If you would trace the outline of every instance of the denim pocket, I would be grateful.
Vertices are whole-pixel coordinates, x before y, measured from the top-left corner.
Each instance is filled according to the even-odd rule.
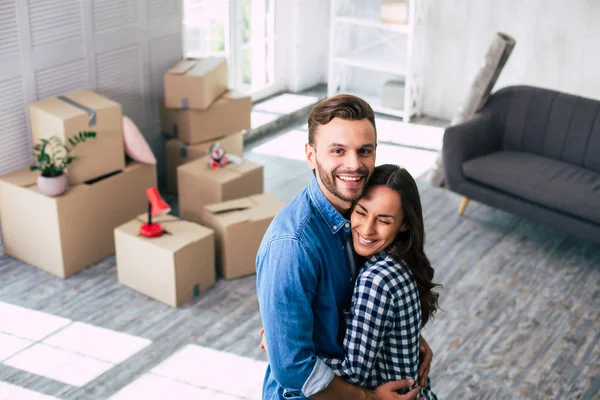
[[[283,398],[286,399],[305,399],[305,398],[300,390],[296,390],[290,391],[284,389],[283,394]]]

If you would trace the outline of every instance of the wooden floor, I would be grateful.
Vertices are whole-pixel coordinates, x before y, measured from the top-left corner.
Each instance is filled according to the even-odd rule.
[[[456,215],[460,197],[442,189],[431,187],[423,177],[419,181],[426,220],[427,252],[436,270],[435,280],[444,285],[441,295],[442,309],[423,333],[433,349],[432,386],[440,399],[599,399],[600,388],[600,248],[585,241],[474,202],[470,203],[462,217]],[[258,360],[266,360],[265,354],[258,351],[258,331],[261,326],[253,276],[231,281],[222,280],[198,299],[178,309],[173,309],[119,285],[116,278],[114,257],[110,257],[66,280],[62,280],[1,254],[0,263],[0,301],[152,340],[152,344],[83,387],[76,387],[14,368],[0,363],[0,381],[62,399],[106,399],[186,345],[196,344]],[[265,165],[265,190],[289,201],[306,185],[311,175],[297,147],[307,136],[303,124],[247,147],[246,157]],[[413,174],[420,175],[433,163],[436,153],[414,148],[412,157],[404,148],[389,145],[380,162],[408,163]]]

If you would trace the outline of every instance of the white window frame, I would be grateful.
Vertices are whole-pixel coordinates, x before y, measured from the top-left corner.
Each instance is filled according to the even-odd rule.
[[[205,4],[227,2],[229,12],[224,22],[225,26],[225,38],[224,51],[210,54],[216,56],[226,56],[228,60],[229,74],[229,87],[238,90],[243,86],[242,64],[244,55],[243,51],[251,47],[265,49],[264,44],[269,41],[273,49],[268,61],[273,72],[274,83],[268,87],[250,92],[251,99],[255,102],[271,96],[286,90],[287,86],[285,72],[285,41],[277,32],[284,32],[285,26],[283,20],[282,3],[277,0],[272,0],[274,11],[271,18],[266,27],[267,38],[263,39],[265,35],[254,35],[249,44],[242,44],[242,0],[205,0]],[[252,67],[252,81],[263,78],[262,74],[263,68],[260,61],[265,58],[264,54],[253,55],[253,62],[259,68]],[[252,7],[252,14],[265,15],[265,9]],[[256,2],[262,4],[265,2]]]

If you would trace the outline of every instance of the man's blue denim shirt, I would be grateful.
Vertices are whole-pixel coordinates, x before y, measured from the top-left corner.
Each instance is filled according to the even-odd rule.
[[[304,399],[326,388],[333,378],[333,371],[318,358],[316,354],[344,355],[341,343],[343,310],[349,303],[353,287],[353,279],[345,248],[350,230],[350,223],[333,206],[324,195],[314,176],[309,185],[276,216],[265,233],[257,255],[257,293],[267,346],[269,362],[263,387],[263,399]]]

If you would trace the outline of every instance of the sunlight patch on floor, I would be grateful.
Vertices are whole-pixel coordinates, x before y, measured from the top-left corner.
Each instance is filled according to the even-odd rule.
[[[427,125],[407,123],[401,121],[382,118],[377,118],[376,123],[378,134],[378,141],[391,143],[405,146],[414,147],[436,151],[441,150],[443,140],[444,128]]]
[[[305,161],[305,145],[308,141],[307,132],[302,130],[295,129],[278,136],[268,141],[261,145],[255,147],[251,152],[258,154],[290,159],[300,161]]]
[[[276,113],[265,112],[259,111],[254,111],[254,109],[251,113],[251,128],[254,129],[272,122],[278,119],[280,115]]]
[[[316,103],[319,99],[314,96],[310,96],[286,93],[258,103],[253,107],[253,111],[258,111],[282,114],[290,114]]]
[[[379,144],[378,147],[376,161],[376,165],[387,164],[394,164],[406,168],[415,179],[424,174],[435,166],[435,161],[437,156],[436,152],[421,150],[386,144]]]
[[[187,345],[158,365],[149,372],[124,388],[112,397],[111,400],[140,399],[154,399],[161,400],[167,398],[229,400],[240,399],[261,400],[262,382],[265,374],[267,363],[197,345]]]
[[[77,387],[83,387],[116,365],[126,360],[151,344],[151,340],[103,328],[57,316],[51,314],[6,303],[0,301],[0,362],[5,365]]]

